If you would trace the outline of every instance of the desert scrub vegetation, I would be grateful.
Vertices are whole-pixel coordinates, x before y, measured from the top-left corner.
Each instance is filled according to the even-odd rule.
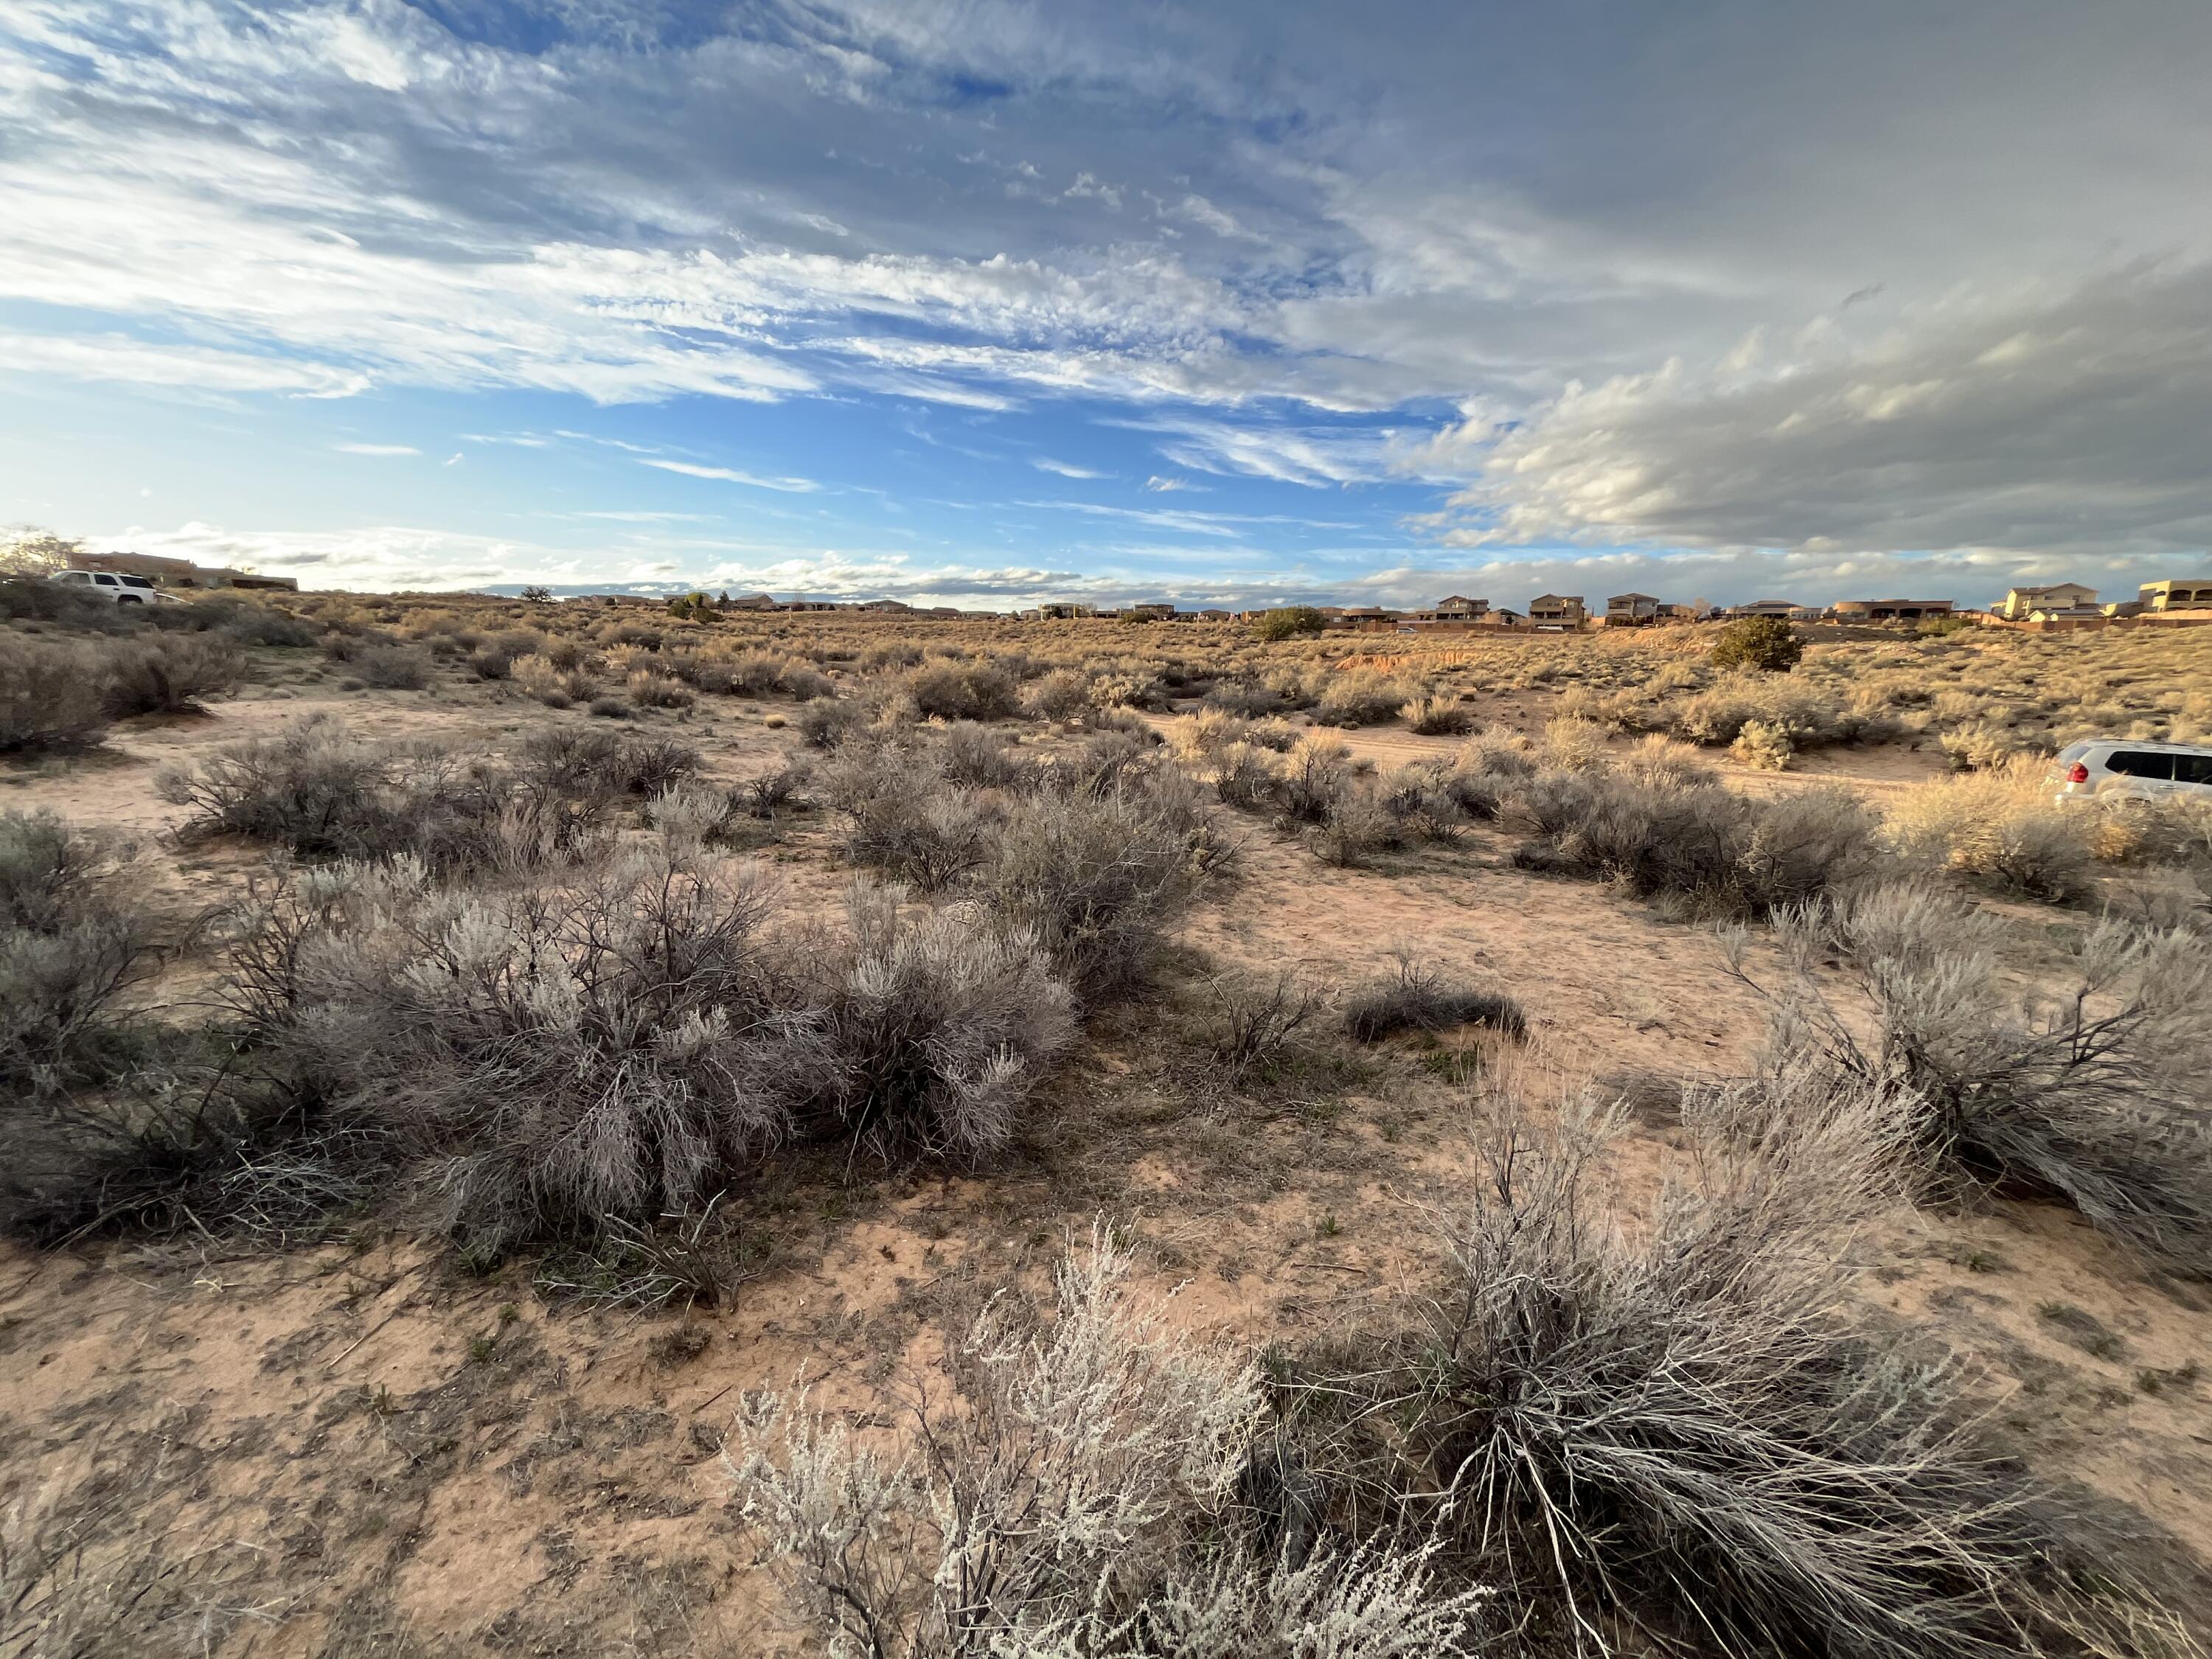
[[[1144,979],[1164,933],[1208,878],[1223,872],[1230,851],[1216,834],[1196,785],[1134,735],[1103,731],[1043,762],[1016,760],[1010,750],[955,726],[940,737],[917,728],[846,742],[821,775],[821,794],[842,817],[845,856],[924,891],[968,894],[1005,925],[1030,937],[1084,996],[1112,994]]]
[[[1775,1084],[1878,1099],[1895,1115],[1916,1184],[1936,1197],[2001,1186],[2063,1202],[2139,1255],[2200,1276],[2212,1272],[2212,1128],[2207,1128],[2205,1083],[2212,1057],[2196,1014],[2212,981],[2212,948],[2200,934],[2106,919],[2081,933],[2028,991],[2008,986],[2006,925],[1942,891],[1901,884],[1796,908],[1778,918],[1785,969],[1771,981],[1759,979],[1732,939],[1734,970],[1767,1000],[1772,1016],[1760,1072]],[[1853,994],[1833,994],[1813,969],[1820,961],[1843,964]]]
[[[960,1410],[933,1413],[919,1403],[902,1443],[879,1449],[827,1414],[807,1391],[748,1395],[726,1462],[738,1507],[799,1626],[834,1651],[903,1659],[988,1654],[1092,1656],[1328,1654],[1340,1659],[1408,1659],[1486,1651],[1486,1594],[1480,1585],[1448,1586],[1428,1547],[1394,1538],[1358,1542],[1290,1524],[1296,1505],[1267,1501],[1263,1446],[1268,1408],[1261,1372],[1249,1358],[1194,1340],[1127,1285],[1131,1257],[1101,1232],[1059,1268],[1054,1318],[1042,1322],[1009,1297],[993,1301],[956,1348]]]
[[[1978,880],[2014,896],[2059,902],[2075,901],[2089,891],[2100,832],[2117,821],[2093,804],[2061,806],[2044,777],[2046,763],[2035,757],[2020,757],[1982,769],[1922,785],[1904,796],[1887,811],[1884,829],[1888,845],[1905,860]],[[2122,836],[2111,843],[2115,853],[2125,851],[2129,842]]]
[[[1443,1259],[1419,1291],[1335,1338],[1283,1358],[1279,1388],[1310,1491],[1353,1536],[1408,1530],[1440,1540],[1456,1582],[1492,1584],[1495,1619],[1541,1651],[1857,1654],[1887,1657],[2138,1651],[2130,1629],[2163,1619],[2146,1593],[2101,1571],[2109,1541],[2073,1532],[2062,1508],[1981,1437],[1962,1375],[1877,1333],[1855,1308],[1856,1237],[1893,1188],[1894,1120],[1870,1095],[1766,1097],[1759,1133],[1744,1132],[1744,1095],[1723,1091],[1691,1101],[1685,1119],[1698,1153],[1643,1226],[1627,1229],[1607,1158],[1620,1121],[1601,1098],[1570,1101],[1554,1128],[1540,1131],[1509,1105],[1485,1141],[1481,1184],[1445,1222]]]
[[[526,738],[508,761],[467,760],[438,743],[378,741],[358,737],[335,717],[315,714],[272,736],[222,746],[195,767],[165,770],[156,781],[166,799],[193,809],[177,833],[188,839],[223,833],[268,842],[304,856],[376,860],[407,853],[442,873],[537,864],[580,848],[618,805],[654,797],[698,769],[696,752],[675,743],[556,728]]]
[[[1468,1025],[1480,1025],[1516,1038],[1526,1034],[1527,1017],[1517,1002],[1502,992],[1481,990],[1450,979],[1405,946],[1394,952],[1392,969],[1352,987],[1345,996],[1340,1017],[1346,1034],[1360,1042],[1374,1042],[1402,1032],[1436,1033]]]

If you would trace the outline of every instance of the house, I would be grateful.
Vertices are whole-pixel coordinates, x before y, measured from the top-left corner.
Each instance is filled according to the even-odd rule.
[[[905,603],[891,599],[884,599],[864,602],[854,607],[860,611],[875,613],[909,613],[913,608]]]
[[[75,568],[145,576],[160,586],[193,589],[218,589],[298,591],[298,581],[294,578],[267,576],[226,567],[202,567],[182,558],[126,552],[103,553],[82,552],[75,556]]]
[[[1322,613],[1338,625],[1356,626],[1382,623],[1394,620],[1394,614],[1376,606],[1349,606],[1334,609],[1333,613],[1326,608]]]
[[[1461,596],[1453,596],[1439,601],[1431,608],[1412,612],[1413,619],[1418,621],[1472,623],[1485,615],[1490,609],[1488,600],[1468,599]]]
[[[2141,611],[2153,614],[2185,610],[2212,609],[2212,578],[2179,580],[2168,580],[2141,585],[2137,602]]]
[[[726,600],[724,608],[746,611],[774,611],[779,608],[776,601],[768,592],[759,592]]]
[[[1474,621],[1476,626],[1510,629],[1527,626],[1528,618],[1524,615],[1506,607],[1498,607],[1487,610]]]
[[[1566,596],[1547,594],[1532,600],[1528,615],[1531,623],[1535,628],[1548,629],[1579,629],[1586,619],[1586,610],[1583,596]]]
[[[1951,616],[1954,611],[1954,602],[1948,599],[1870,599],[1838,601],[1833,610],[1837,620],[1843,622],[1892,623],[1920,621],[1929,618]]]
[[[1994,614],[2007,621],[2034,620],[2102,614],[2097,605],[2097,590],[2078,583],[2067,582],[2039,586],[2016,586],[2008,590],[2003,600],[1994,610]]]
[[[1656,621],[1661,613],[1662,603],[1656,596],[1636,592],[1608,597],[1604,620],[1608,626],[1638,624]]]
[[[1817,617],[1817,609],[1807,607],[1795,601],[1776,599],[1762,599],[1729,608],[1726,614],[1733,617],[1771,617],[1788,618],[1808,612]]]
[[[1199,620],[1205,621],[1227,621],[1231,619],[1231,613],[1225,609],[1209,608],[1201,610],[1196,613]]]

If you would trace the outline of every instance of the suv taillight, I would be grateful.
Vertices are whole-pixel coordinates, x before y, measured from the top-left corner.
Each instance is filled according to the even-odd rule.
[[[2083,763],[2077,762],[2069,766],[2064,781],[2070,785],[2086,784],[2089,779],[2088,770]]]

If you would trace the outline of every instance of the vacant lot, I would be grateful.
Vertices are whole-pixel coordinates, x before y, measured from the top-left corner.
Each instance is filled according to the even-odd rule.
[[[216,598],[123,622],[10,589],[0,667],[0,1653],[2184,1653],[2212,1609],[2212,1466],[2204,1441],[2212,1200],[2203,1024],[2212,817],[2063,812],[2038,786],[2044,756],[2079,735],[2212,738],[2212,633],[1814,636],[1792,672],[1718,672],[1705,629],[1444,647],[1336,638],[1262,646],[1228,626],[964,622],[309,595],[264,605]]]

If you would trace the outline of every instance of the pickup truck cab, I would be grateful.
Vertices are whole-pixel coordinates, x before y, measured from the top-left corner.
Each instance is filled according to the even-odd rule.
[[[2078,800],[2148,799],[2212,791],[2212,746],[2118,739],[2090,739],[2071,744],[2057,757],[2047,776],[2060,803]]]
[[[147,577],[106,572],[66,570],[56,573],[49,579],[58,583],[90,592],[119,605],[155,603],[161,596],[157,586]]]

